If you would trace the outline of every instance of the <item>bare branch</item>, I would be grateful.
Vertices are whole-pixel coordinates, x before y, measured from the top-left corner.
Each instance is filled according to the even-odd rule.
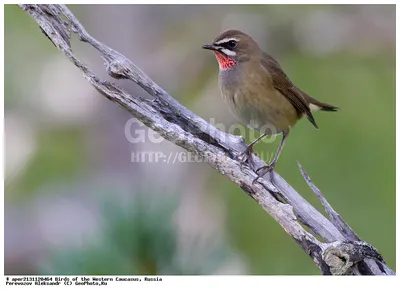
[[[200,156],[205,162],[242,188],[249,195],[260,204],[262,208],[278,222],[281,226],[313,260],[323,274],[330,275],[340,270],[340,274],[375,274],[379,275],[394,274],[385,264],[378,253],[363,254],[354,248],[357,260],[346,261],[345,268],[337,267],[333,259],[342,257],[340,252],[328,252],[345,244],[356,244],[348,241],[342,231],[319,212],[303,198],[282,178],[274,172],[274,185],[266,178],[259,179],[257,183],[252,184],[257,174],[249,167],[242,167],[236,158],[246,147],[243,138],[222,132],[187,109],[155,83],[135,65],[123,55],[98,41],[91,36],[65,5],[18,5],[24,10],[39,24],[41,29],[57,48],[61,50],[82,72],[84,76],[100,93],[129,111],[132,115],[166,139],[187,150]],[[98,77],[82,62],[76,58],[72,51],[70,44],[71,31],[77,34],[79,39],[93,47],[98,51],[105,62],[106,68],[110,76],[114,78],[122,78],[130,80],[142,87],[154,98],[146,99],[138,96],[134,97],[121,88],[111,82],[102,80]],[[254,155],[253,160],[254,168],[258,168],[266,164]],[[312,232],[307,231],[301,224],[308,226]],[[315,236],[319,236],[326,242],[320,242]],[[283,197],[284,203],[277,199],[277,196]]]
[[[325,211],[328,215],[331,221],[347,240],[356,241],[360,241],[359,237],[355,234],[351,228],[342,218],[331,206],[325,198],[322,193],[313,183],[311,179],[300,164],[298,161],[297,163],[303,177],[309,186],[316,195],[325,209]]]
[[[356,265],[355,264],[360,262],[366,258],[379,259],[378,266],[381,271],[384,271],[384,267],[382,265],[384,262],[382,257],[373,246],[367,243],[360,241],[344,241],[342,242],[336,242],[328,246],[324,251],[322,255],[322,259],[329,266],[331,271],[333,275],[346,275],[353,274],[374,275],[377,271],[370,270],[369,268],[364,265],[358,267],[359,269],[358,271],[354,269]]]

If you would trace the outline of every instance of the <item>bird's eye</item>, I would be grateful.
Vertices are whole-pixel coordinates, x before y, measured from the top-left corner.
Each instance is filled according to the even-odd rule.
[[[228,42],[228,46],[231,50],[232,49],[236,48],[237,44],[237,41],[233,40],[231,40]]]

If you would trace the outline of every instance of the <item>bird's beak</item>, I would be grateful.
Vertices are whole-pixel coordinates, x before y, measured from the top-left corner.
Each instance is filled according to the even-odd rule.
[[[204,49],[216,51],[219,50],[219,47],[216,46],[212,44],[205,44],[207,45],[203,45],[202,48]]]

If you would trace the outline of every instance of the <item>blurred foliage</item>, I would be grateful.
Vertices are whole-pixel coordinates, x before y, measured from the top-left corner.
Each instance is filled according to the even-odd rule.
[[[60,184],[73,181],[79,178],[80,171],[83,167],[84,158],[84,154],[82,142],[82,130],[75,128],[69,127],[67,128],[40,132],[39,138],[40,145],[36,154],[25,168],[23,173],[17,181],[13,181],[5,186],[7,191],[15,194],[11,197],[6,198],[12,201],[23,200],[27,198],[22,194],[33,194],[44,185],[49,183],[56,184]]]
[[[123,203],[111,199],[116,195],[101,196],[100,217],[104,219],[100,230],[96,236],[87,240],[82,247],[66,249],[54,249],[49,252],[45,260],[39,264],[40,274],[83,275],[190,275],[211,274],[215,273],[235,255],[232,249],[226,241],[220,241],[210,249],[199,253],[195,241],[186,251],[178,242],[179,236],[177,228],[171,223],[179,203],[180,197],[176,195],[166,194],[160,197],[151,195],[147,192],[142,192]]]

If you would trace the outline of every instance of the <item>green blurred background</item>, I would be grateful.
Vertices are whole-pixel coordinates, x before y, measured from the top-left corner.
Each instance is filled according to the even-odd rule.
[[[5,5],[5,274],[178,274],[319,274],[318,270],[311,260],[281,228],[248,195],[203,163],[168,163],[131,162],[131,154],[150,150],[168,154],[184,151],[168,142],[153,143],[147,139],[140,143],[130,143],[125,136],[125,126],[131,117],[125,111],[98,94],[86,81],[78,70],[47,39],[33,20],[15,5]],[[211,53],[200,49],[201,45],[209,42],[224,29],[236,28],[251,34],[264,49],[277,58],[294,83],[314,97],[340,107],[339,113],[315,113],[320,130],[316,131],[306,119],[294,128],[277,166],[277,171],[308,200],[322,210],[313,194],[302,179],[295,162],[299,161],[329,201],[361,238],[375,246],[391,268],[395,270],[395,5],[232,5],[176,6],[70,5],[70,9],[94,37],[127,56],[183,104],[198,115],[229,127],[236,123],[220,98],[217,83],[218,66]],[[71,44],[76,54],[104,79],[109,79],[97,52],[74,39]],[[260,143],[255,150],[265,156],[276,149],[279,139],[272,143]],[[147,96],[139,87],[127,81],[115,81],[133,94]],[[146,128],[135,123],[132,130],[149,133]],[[255,134],[247,130],[246,139]]]

